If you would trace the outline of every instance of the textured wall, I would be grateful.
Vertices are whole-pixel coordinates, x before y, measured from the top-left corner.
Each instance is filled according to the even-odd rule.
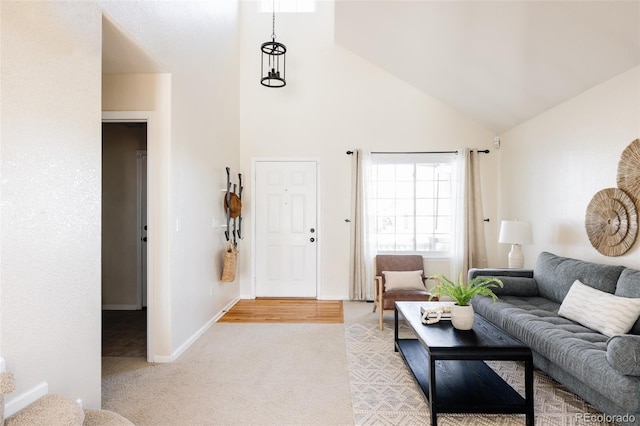
[[[164,142],[153,153],[159,161],[150,173],[163,191],[150,194],[161,207],[152,213],[161,245],[150,256],[159,270],[154,305],[160,319],[152,331],[158,341],[157,352],[168,359],[238,294],[238,284],[220,284],[221,230],[211,226],[222,214],[220,190],[224,187],[224,165],[238,170],[238,57],[237,0],[217,2],[186,1],[153,2],[107,1],[2,2],[1,53],[2,126],[0,264],[0,338],[3,354],[19,385],[16,395],[44,380],[50,384],[50,391],[82,399],[87,407],[100,407],[100,316],[101,109],[101,26],[103,9],[169,71],[158,79],[159,86],[171,85],[172,95],[160,90],[154,100],[172,118],[158,122],[156,137]],[[184,227],[178,233],[173,225],[180,216]],[[137,109],[140,105],[133,102],[121,106],[125,109]]]
[[[17,385],[16,395],[42,381],[50,383],[50,391],[82,399],[88,407],[100,407],[100,162],[101,158],[100,127],[100,73],[101,15],[97,8],[71,2],[19,2],[3,1],[1,43],[2,135],[1,187],[2,191],[0,248],[1,254],[0,273],[2,330],[2,355],[7,361],[7,368],[15,374]]]

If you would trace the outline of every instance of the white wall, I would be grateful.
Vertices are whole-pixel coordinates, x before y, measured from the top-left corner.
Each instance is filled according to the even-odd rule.
[[[162,239],[171,242],[166,264],[160,265],[166,273],[159,306],[167,320],[160,325],[166,341],[159,349],[166,360],[174,359],[191,339],[240,292],[238,284],[219,283],[223,243],[220,229],[213,229],[212,220],[221,220],[225,165],[238,171],[238,0],[208,2],[192,1],[144,2],[113,1],[99,2],[2,2],[2,170],[0,306],[2,353],[19,386],[14,396],[46,379],[52,392],[82,399],[88,408],[100,407],[100,303],[101,27],[103,9],[171,73],[171,121],[160,123],[161,138],[171,138],[166,153],[167,167],[155,171],[164,183],[166,206],[161,213],[169,215]],[[179,217],[183,226],[179,233],[174,226]],[[134,110],[139,106],[130,103],[122,106]]]
[[[239,125],[238,112],[238,4],[236,0],[230,0],[223,2],[104,2],[103,6],[115,23],[136,41],[171,74],[171,85],[170,212],[170,261],[168,266],[170,277],[168,310],[171,320],[170,353],[162,354],[170,360],[176,357],[185,346],[213,317],[239,295],[238,283],[224,284],[219,281],[224,241],[222,230],[212,224],[223,222],[222,193],[226,180],[225,167],[229,165],[237,174]]]
[[[49,382],[51,392],[82,399],[88,407],[100,407],[100,243],[101,151],[100,72],[101,14],[97,8],[75,3],[3,1],[1,42],[2,136],[1,186],[2,190],[0,248],[2,254],[0,266],[2,355],[16,378],[17,389],[9,399],[43,381]]]
[[[226,284],[219,282],[224,244],[222,229],[213,226],[214,222],[223,223],[222,193],[226,180],[225,167],[229,165],[237,174],[238,166],[239,111],[238,86],[238,0],[229,0],[222,2],[181,1],[161,2],[102,2],[111,19],[171,73],[171,90],[170,213],[169,305],[171,322],[171,353],[163,354],[170,359],[174,359],[203,326],[239,295],[238,283]]]
[[[260,86],[260,44],[271,39],[271,15],[257,13],[256,2],[241,2],[241,41],[242,45],[240,99],[241,123],[241,166],[244,173],[249,174],[253,157],[311,157],[320,159],[320,220],[319,229],[321,284],[319,299],[348,299],[349,243],[349,224],[344,222],[350,215],[350,180],[351,158],[344,153],[350,149],[360,148],[378,151],[452,150],[460,147],[491,148],[494,134],[468,118],[374,66],[336,44],[334,40],[334,2],[320,1],[314,14],[277,14],[276,19],[277,40],[287,46],[287,86],[279,90]],[[496,156],[492,153],[482,157],[486,194],[487,217],[495,218]],[[250,297],[252,290],[250,248],[251,241],[248,237],[241,244],[240,260],[243,266],[241,293],[243,297]],[[495,247],[495,220],[487,225],[488,247]],[[252,224],[247,201],[243,208],[248,230]],[[252,187],[247,184],[246,200],[250,199]],[[489,251],[490,262],[495,255]],[[448,272],[448,266],[441,271]]]
[[[638,241],[624,256],[607,258],[590,245],[585,228],[585,213],[592,196],[604,188],[615,188],[618,162],[625,147],[640,135],[640,66],[599,85],[527,122],[501,135],[501,190],[500,211],[502,219],[532,220],[535,244],[523,247],[527,267],[532,267],[538,254],[544,250],[565,256],[611,264],[619,264],[640,268]],[[501,265],[506,267],[508,247],[501,247]]]

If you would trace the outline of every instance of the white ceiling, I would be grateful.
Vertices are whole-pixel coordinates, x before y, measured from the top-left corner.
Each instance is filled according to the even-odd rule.
[[[336,0],[335,33],[336,42],[401,79],[474,118],[497,133],[507,130],[563,102],[592,87],[640,64],[640,0],[564,1],[454,1],[400,1]]]

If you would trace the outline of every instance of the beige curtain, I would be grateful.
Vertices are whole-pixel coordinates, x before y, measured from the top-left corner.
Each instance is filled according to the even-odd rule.
[[[366,179],[370,155],[362,150],[355,150],[352,155],[352,193],[351,226],[350,281],[350,300],[373,300],[373,258],[374,254],[371,248],[371,242],[367,232],[366,195]]]
[[[480,155],[477,150],[467,148],[458,150],[458,156],[456,165],[458,186],[457,191],[458,197],[454,207],[456,214],[455,225],[454,257],[452,264],[451,276],[456,277],[462,272],[465,277],[470,268],[480,268],[488,266],[487,258],[486,241],[484,226],[484,219],[480,173]]]

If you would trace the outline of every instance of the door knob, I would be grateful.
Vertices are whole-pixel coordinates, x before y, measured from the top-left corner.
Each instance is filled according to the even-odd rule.
[[[315,231],[314,227],[313,229],[312,227],[310,230],[311,233],[314,233]]]
[[[313,238],[314,237],[310,238],[310,242],[314,242],[316,240]]]
[[[147,242],[147,237],[146,236],[142,238],[143,243],[144,242]]]

